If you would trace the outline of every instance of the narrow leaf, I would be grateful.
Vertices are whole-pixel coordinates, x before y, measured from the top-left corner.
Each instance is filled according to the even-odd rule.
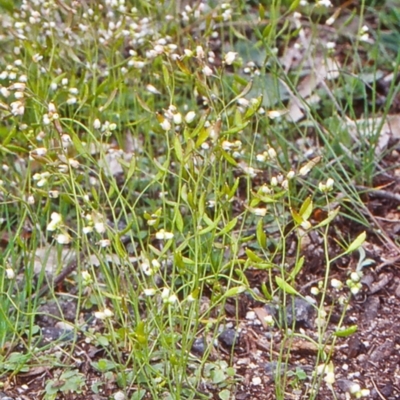
[[[350,244],[346,251],[346,253],[350,253],[358,249],[364,242],[366,238],[366,232],[364,231]]]
[[[357,325],[353,325],[345,329],[340,329],[333,333],[335,337],[347,337],[355,333],[358,329]]]
[[[279,288],[282,289],[285,293],[293,295],[298,295],[298,293],[293,287],[280,277],[276,275],[275,280]]]
[[[238,219],[237,217],[228,222],[227,225],[218,233],[218,237],[220,235],[226,234],[232,230],[236,225],[238,220]]]

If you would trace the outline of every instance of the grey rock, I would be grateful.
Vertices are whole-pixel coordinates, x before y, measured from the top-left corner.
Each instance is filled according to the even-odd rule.
[[[199,355],[203,355],[206,349],[207,343],[206,345],[206,341],[204,337],[199,337],[198,339],[197,337],[193,343],[191,350],[194,353]]]
[[[226,346],[227,347],[233,347],[237,345],[239,341],[239,334],[236,329],[234,329],[230,328],[223,331],[221,333],[218,337],[219,342]]]
[[[313,305],[309,302],[299,297],[295,297],[293,301],[293,298],[288,300],[288,304],[286,308],[286,318],[287,326],[289,327],[293,326],[293,322],[296,327],[301,326],[308,328],[313,328],[314,324],[315,314],[315,310]]]
[[[380,306],[380,302],[378,297],[376,296],[370,296],[365,303],[364,317],[368,320],[370,321],[376,318],[378,314]]]
[[[384,343],[379,346],[371,353],[370,357],[370,361],[376,363],[386,359],[393,353],[394,349],[394,342],[390,341],[391,340],[386,340]]]

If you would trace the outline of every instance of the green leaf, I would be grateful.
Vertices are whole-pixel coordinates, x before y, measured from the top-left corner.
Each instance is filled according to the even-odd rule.
[[[221,400],[229,400],[231,397],[231,391],[227,390],[229,389],[225,389],[221,391],[220,391],[218,395]]]
[[[288,11],[289,13],[293,12],[299,7],[300,1],[301,0],[294,0],[291,5]]]
[[[139,390],[133,393],[133,394],[130,399],[133,400],[140,400],[145,396],[146,392],[146,390],[142,389],[140,390]]]
[[[231,288],[224,294],[224,297],[233,297],[246,291],[247,288],[244,286],[239,286]]]
[[[253,251],[248,248],[246,248],[245,252],[249,259],[252,261],[256,263],[262,263],[263,261],[263,259],[255,254]]]
[[[229,163],[234,166],[237,166],[237,162],[235,160],[230,154],[223,150],[221,150],[221,153],[222,155],[226,160]]]
[[[217,235],[217,236],[226,234],[232,230],[236,225],[238,220],[237,216],[236,218],[235,218],[229,222],[228,223]]]
[[[208,226],[205,228],[201,229],[198,233],[198,235],[202,235],[210,232],[216,229],[221,218],[221,214],[219,215],[215,221],[213,221],[208,217],[207,217],[205,213],[203,216],[203,220],[205,221]]]
[[[183,163],[183,153],[182,146],[181,144],[178,136],[175,136],[173,141],[174,149],[177,160],[181,163]]]
[[[285,293],[293,295],[299,295],[299,294],[293,287],[280,277],[276,275],[275,280],[279,288],[283,290]]]
[[[259,17],[261,21],[264,20],[265,16],[265,9],[261,3],[259,3]]]
[[[349,245],[345,253],[350,253],[358,249],[364,242],[366,238],[366,232],[364,231]]]
[[[340,329],[334,332],[334,336],[339,337],[347,337],[355,333],[358,329],[357,325],[353,325],[345,329]]]
[[[179,209],[179,207],[178,205],[175,209],[175,225],[179,232],[181,233],[183,232],[184,224],[183,218]]]
[[[170,75],[168,70],[166,66],[163,63],[162,68],[162,69],[164,81],[166,85],[166,87],[169,87],[170,85]]]
[[[212,381],[214,384],[218,384],[225,381],[226,380],[226,376],[224,372],[220,369],[216,369],[211,372]]]
[[[305,258],[303,255],[296,263],[291,273],[290,274],[291,279],[294,280],[299,272],[300,272],[304,264]]]
[[[308,197],[303,203],[300,209],[299,213],[303,220],[303,221],[307,221],[309,218],[312,212],[313,208],[313,204],[311,198],[312,197]]]
[[[230,135],[235,134],[241,131],[247,126],[249,122],[245,122],[245,123],[235,126],[232,128],[226,131],[223,131],[223,134],[226,135]]]
[[[296,224],[301,225],[299,224],[303,223],[303,219],[299,213],[293,209],[291,207],[291,213],[292,217]]]
[[[261,248],[266,248],[267,239],[264,230],[263,221],[264,220],[260,219],[257,225],[256,232],[257,241]]]
[[[251,103],[246,112],[244,116],[245,119],[249,119],[251,117],[258,111],[262,104],[263,99],[263,95],[259,95],[256,102],[255,103]]]

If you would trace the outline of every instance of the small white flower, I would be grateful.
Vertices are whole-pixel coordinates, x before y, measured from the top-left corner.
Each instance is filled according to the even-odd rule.
[[[77,98],[75,97],[69,97],[66,102],[68,105],[72,105],[77,103]]]
[[[306,230],[310,229],[312,225],[311,224],[309,221],[306,220],[304,221],[299,225],[305,230]]]
[[[195,117],[196,117],[196,113],[193,111],[189,111],[185,116],[185,122],[189,124],[194,121]]]
[[[235,61],[237,54],[236,52],[229,51],[231,52],[226,53],[224,59],[224,60],[227,65],[230,65]]]
[[[336,47],[336,43],[334,42],[327,42],[326,44],[326,48],[329,50],[331,50],[335,48]]]
[[[311,168],[309,164],[308,163],[306,164],[300,168],[299,173],[300,176],[306,176],[311,170]]]
[[[48,232],[49,231],[53,231],[57,229],[62,222],[62,218],[61,215],[56,212],[53,212],[51,215],[51,220],[47,227]]]
[[[172,296],[169,296],[166,302],[170,304],[173,304],[177,302],[178,301],[178,297],[174,294],[170,295]]]
[[[334,184],[334,180],[332,178],[328,178],[326,182],[326,188],[327,190],[331,190],[332,189]]]
[[[100,247],[104,248],[110,246],[111,243],[109,239],[101,239],[103,240],[98,240],[100,241],[96,244],[100,245]]]
[[[361,391],[361,388],[359,384],[358,383],[354,383],[350,386],[349,391],[352,394],[354,394]]]
[[[205,57],[205,53],[203,48],[201,46],[197,46],[196,49],[196,57],[200,59],[204,58]]]
[[[31,205],[34,205],[35,203],[35,199],[33,195],[29,195],[27,199],[27,203]]]
[[[340,289],[342,288],[343,284],[341,281],[335,278],[334,277],[331,281],[331,285],[333,288]]]
[[[179,113],[177,113],[173,115],[173,120],[176,125],[178,125],[182,124],[182,115]]]
[[[69,244],[71,242],[72,238],[66,233],[61,233],[56,236],[56,241],[60,244]]]
[[[225,141],[222,142],[221,146],[224,151],[228,151],[232,148],[233,144],[233,143],[230,142],[225,140]]]
[[[15,278],[15,273],[13,269],[11,268],[7,268],[6,271],[6,275],[9,280],[10,278],[10,280]]]
[[[256,160],[260,162],[265,162],[267,158],[265,152],[264,153],[256,155]]]
[[[42,147],[40,148],[36,148],[36,149],[31,151],[31,154],[38,155],[36,156],[42,157],[46,155],[47,153],[47,148]]]
[[[161,294],[161,298],[165,301],[167,300],[170,294],[170,289],[166,287],[165,286]]]
[[[205,76],[211,76],[213,73],[212,69],[208,66],[207,65],[203,67],[202,71]]]
[[[361,277],[359,273],[357,272],[352,272],[350,275],[350,279],[354,282],[356,283],[360,281]]]
[[[277,110],[270,110],[272,111],[268,111],[267,114],[270,119],[275,119],[281,117],[282,113],[281,111]]]
[[[326,8],[332,7],[332,4],[330,0],[317,0],[316,5],[319,6],[328,7]]]
[[[149,83],[146,87],[147,91],[153,94],[161,94],[161,92],[152,85],[150,84]]]
[[[320,292],[318,287],[312,287],[310,290],[311,294],[315,296],[317,296]]]
[[[272,326],[274,325],[274,319],[272,315],[268,315],[264,317],[264,321],[267,325]]]
[[[100,234],[105,232],[106,230],[105,224],[102,222],[96,222],[94,225],[94,230],[95,228],[96,232],[100,233]]]
[[[99,319],[104,320],[108,318],[110,318],[114,315],[112,311],[110,309],[106,308],[102,311],[98,311],[94,313],[95,317],[95,318]]]
[[[353,295],[357,295],[360,291],[361,288],[359,287],[361,286],[355,285],[351,287],[350,286],[350,290]]]
[[[273,187],[277,186],[278,184],[277,176],[276,178],[275,176],[271,178],[270,185]]]
[[[101,128],[101,121],[99,119],[95,119],[93,123],[93,124],[94,129],[98,129],[97,130]]]
[[[169,240],[173,238],[174,236],[175,235],[171,232],[168,232],[163,229],[162,229],[155,234],[156,239],[161,240]]]
[[[57,190],[49,190],[48,194],[50,198],[51,198],[55,199],[59,197],[59,191]]]
[[[290,180],[294,178],[295,174],[296,173],[292,170],[288,172],[287,176],[286,176],[288,180]]]
[[[148,289],[144,289],[144,292],[145,296],[151,296],[155,295],[156,291],[154,288],[146,288]]]
[[[35,63],[37,63],[43,59],[43,56],[38,53],[36,53],[36,54],[32,56],[32,61]]]
[[[245,98],[242,97],[238,99],[237,102],[240,106],[245,107],[247,107],[249,104],[249,100],[248,100]]]
[[[82,279],[85,285],[87,285],[93,282],[90,274],[88,271],[84,270],[81,275],[82,275]]]
[[[21,116],[24,114],[25,108],[23,102],[19,100],[15,101],[10,104],[11,110],[12,115],[17,116]]]
[[[254,215],[264,217],[266,215],[267,211],[267,209],[265,208],[254,208],[250,211],[252,211]]]
[[[161,128],[166,131],[170,130],[171,128],[171,123],[166,119],[164,119],[160,124]]]
[[[84,226],[82,230],[84,234],[88,234],[92,232],[93,232],[93,227],[91,226]]]
[[[76,169],[77,168],[78,168],[80,164],[79,161],[78,161],[74,159],[69,159],[68,162],[71,167]]]
[[[268,152],[268,154],[271,159],[275,159],[277,156],[277,154],[274,148],[270,147],[267,152]]]

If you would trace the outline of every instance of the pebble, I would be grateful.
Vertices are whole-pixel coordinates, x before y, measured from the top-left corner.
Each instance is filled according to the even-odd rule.
[[[295,297],[294,302],[293,303],[293,299],[288,299],[288,304],[286,308],[286,314],[287,324],[289,328],[293,325],[293,321],[297,325],[301,325],[307,328],[312,328],[314,323],[312,322],[314,321],[315,309],[311,303],[299,297]],[[292,310],[294,305],[294,311]]]
[[[194,353],[199,355],[203,355],[206,349],[206,343],[205,338],[201,337],[198,338],[197,337],[193,343],[191,350]]]
[[[223,331],[221,333],[218,337],[219,342],[228,347],[233,347],[237,345],[239,340],[239,334],[236,329],[229,328],[231,329],[226,329]]]

